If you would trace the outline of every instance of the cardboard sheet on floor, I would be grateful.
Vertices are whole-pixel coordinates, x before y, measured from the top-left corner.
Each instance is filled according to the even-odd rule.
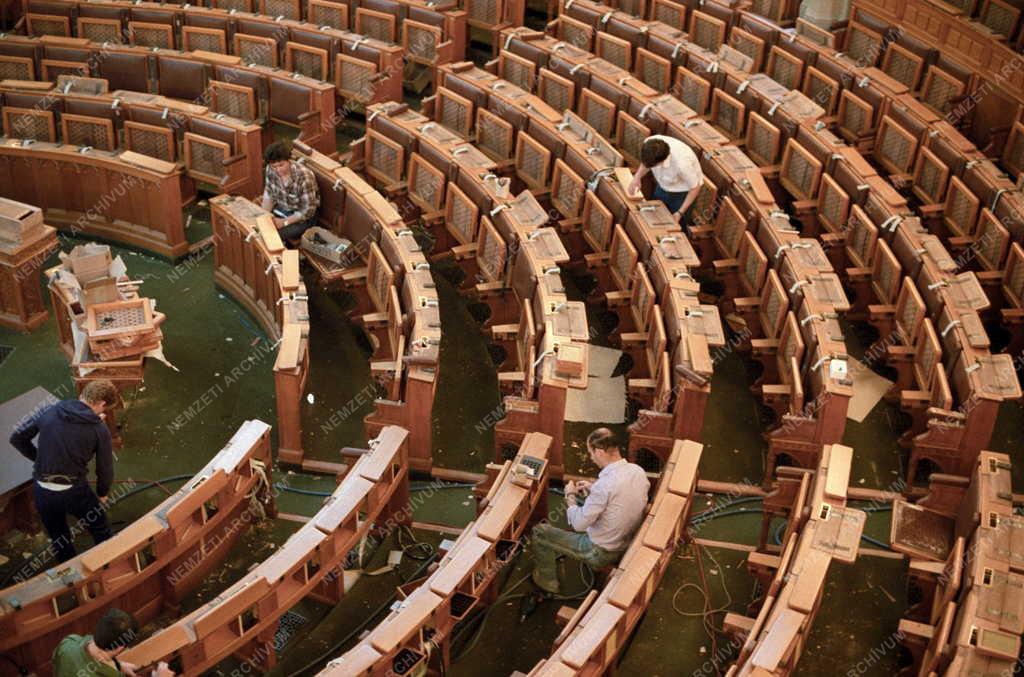
[[[853,358],[848,359],[848,371],[853,381],[853,395],[848,406],[847,418],[859,423],[865,419],[893,384],[893,382],[877,374],[861,362]]]
[[[622,355],[622,351],[615,349],[591,344],[589,347],[589,367],[588,372],[591,377],[600,377],[604,378],[611,377]]]
[[[587,389],[568,388],[565,417],[567,421],[594,423],[616,424],[625,422],[626,385],[625,377],[592,377],[588,379]]]
[[[10,445],[8,440],[10,433],[36,413],[48,406],[57,402],[59,398],[55,397],[42,387],[36,387],[31,390],[0,404],[0,428],[4,433],[0,438],[0,461],[3,465],[3,471],[0,475],[0,494],[5,493],[31,480],[33,468],[33,464]]]

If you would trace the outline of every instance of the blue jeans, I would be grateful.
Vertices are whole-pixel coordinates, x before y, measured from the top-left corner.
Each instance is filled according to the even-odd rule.
[[[74,535],[82,530],[83,526],[89,530],[95,544],[109,539],[112,534],[105,510],[91,487],[85,484],[77,484],[64,491],[53,491],[42,487],[35,483],[33,487],[35,504],[43,524],[51,539],[56,557],[62,563],[75,556]],[[73,534],[67,523],[68,513],[78,518]]]
[[[593,543],[587,534],[568,531],[543,522],[533,527],[532,534],[533,551],[535,563],[532,580],[543,590],[556,595],[560,588],[557,565],[558,555],[566,555],[573,559],[583,561],[593,569],[602,569],[618,562],[624,551],[609,551]]]
[[[674,216],[683,205],[688,195],[688,191],[676,192],[670,192],[663,190],[660,185],[656,185],[651,199],[662,201]],[[685,226],[685,215],[681,221],[681,225]]]

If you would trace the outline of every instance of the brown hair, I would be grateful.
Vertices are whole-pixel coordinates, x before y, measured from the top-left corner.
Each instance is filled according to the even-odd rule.
[[[640,155],[641,164],[649,168],[654,167],[662,162],[669,156],[670,150],[668,144],[662,139],[650,137],[642,144]]]
[[[88,382],[81,392],[81,399],[87,403],[94,404],[101,402],[105,403],[109,407],[116,405],[118,394],[116,388],[110,380],[97,380]]]
[[[604,426],[591,432],[587,438],[587,446],[595,449],[599,449],[606,451],[613,449],[617,452],[620,452],[620,446],[613,432]]]
[[[275,141],[267,146],[263,153],[263,157],[265,164],[271,164],[290,159],[291,155],[291,143],[283,141]]]

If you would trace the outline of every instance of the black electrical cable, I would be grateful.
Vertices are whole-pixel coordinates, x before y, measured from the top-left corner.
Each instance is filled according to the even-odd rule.
[[[387,600],[369,614],[363,622],[300,669],[293,673],[291,677],[304,674],[315,668],[321,663],[329,659],[331,655],[360,633],[378,617],[381,613],[390,608],[397,596],[397,592],[390,596]],[[435,554],[423,561],[411,575],[403,580],[403,584],[416,579],[434,561]]]

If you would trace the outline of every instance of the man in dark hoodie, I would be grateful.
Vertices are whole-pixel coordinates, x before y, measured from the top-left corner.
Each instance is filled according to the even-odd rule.
[[[104,421],[105,411],[117,402],[117,390],[108,379],[88,382],[78,400],[64,400],[46,408],[18,427],[10,438],[10,443],[23,455],[34,463],[34,495],[36,508],[50,537],[55,554],[61,563],[75,557],[73,534],[67,523],[67,513],[77,517],[90,532],[95,544],[110,538],[111,532],[104,508],[113,479],[113,458],[110,433]],[[91,489],[87,481],[88,465],[94,456],[96,460],[96,492]]]

